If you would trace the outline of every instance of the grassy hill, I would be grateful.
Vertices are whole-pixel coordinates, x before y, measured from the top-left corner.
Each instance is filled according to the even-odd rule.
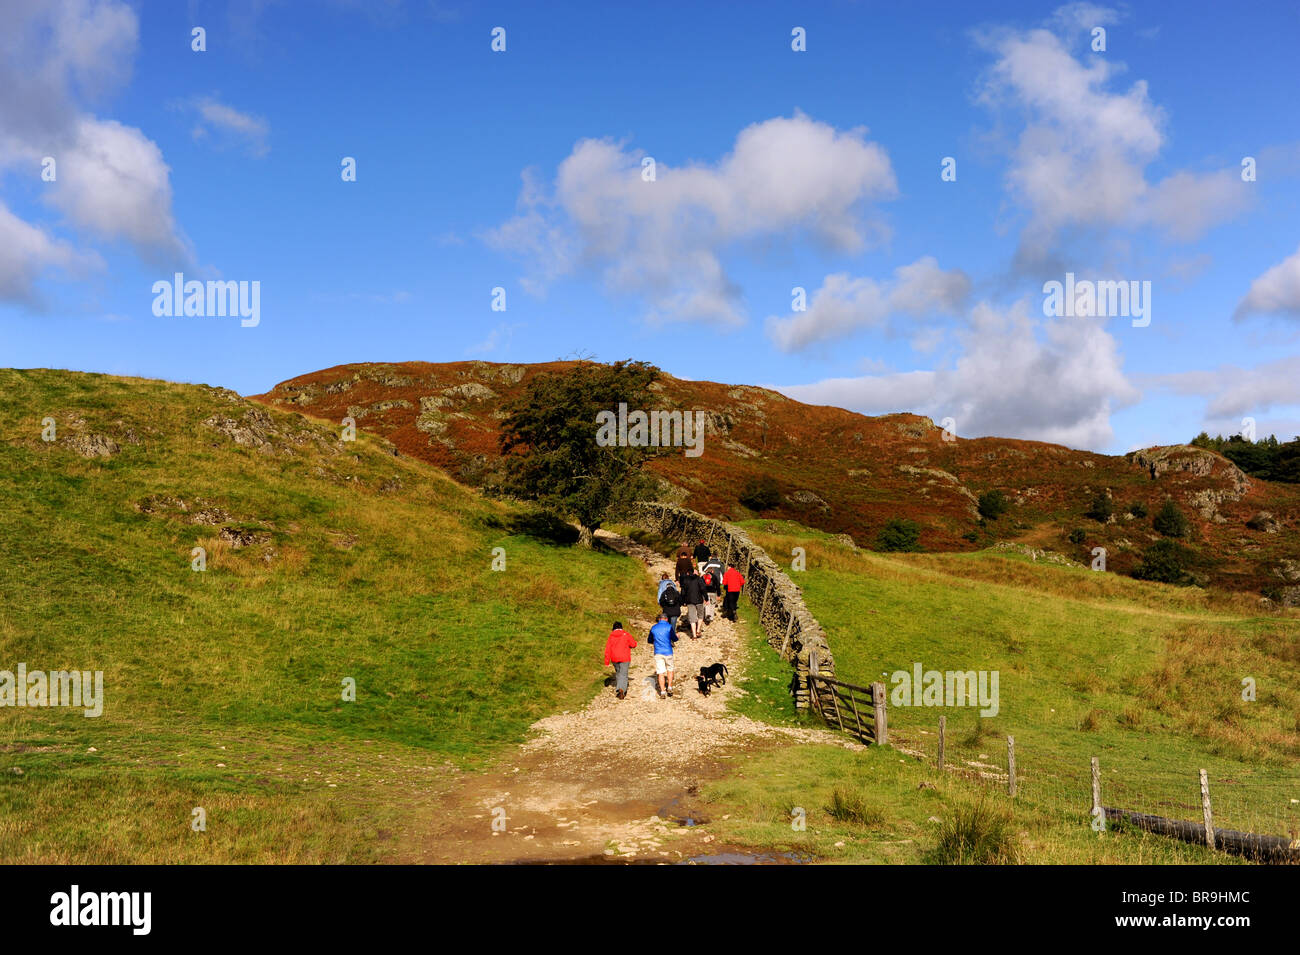
[[[1156,448],[1123,456],[1101,455],[1040,442],[990,437],[973,439],[947,435],[928,418],[903,413],[870,418],[837,408],[806,405],[766,389],[665,377],[655,385],[663,408],[703,410],[708,416],[702,456],[667,455],[650,465],[663,481],[663,496],[710,515],[736,520],[759,516],[742,503],[746,485],[763,477],[775,481],[779,501],[761,514],[852,537],[860,546],[870,546],[890,518],[909,518],[921,524],[920,544],[928,551],[974,552],[1002,539],[1061,552],[1076,561],[1090,562],[1093,548],[1105,547],[1110,570],[1129,574],[1158,535],[1152,519],[1168,497],[1189,517],[1196,579],[1220,587],[1268,595],[1274,600],[1300,605],[1300,486],[1249,478],[1230,461],[1213,451],[1187,446]],[[285,381],[257,398],[271,406],[303,410],[337,422],[350,415],[362,427],[388,438],[405,453],[434,463],[468,484],[481,483],[496,467],[498,428],[503,406],[536,374],[573,367],[573,362],[518,365],[474,361],[439,364],[417,363],[340,365]],[[980,522],[977,503],[980,494],[1003,490],[1012,507],[997,521]],[[1086,515],[1096,495],[1110,493],[1115,518],[1105,524]]]
[[[837,858],[882,861],[920,861],[935,841],[931,813],[943,818],[985,787],[1005,809],[1006,736],[1015,736],[1019,785],[1013,828],[1026,831],[1027,862],[1213,861],[1216,857],[1153,837],[1100,840],[1088,829],[1089,757],[1100,758],[1104,804],[1192,820],[1200,819],[1198,770],[1209,771],[1216,825],[1300,837],[1300,613],[1260,613],[1253,599],[1134,581],[1108,573],[1048,564],[1015,554],[884,555],[852,550],[829,536],[788,523],[757,520],[745,524],[754,540],[775,556],[806,548],[807,571],[792,574],[829,636],[839,679],[860,684],[881,681],[892,691],[894,671],[913,669],[1000,671],[1000,706],[996,717],[981,718],[975,708],[889,707],[891,740],[908,758],[886,751],[850,755],[823,749],[771,755],[711,792],[734,814],[732,836],[792,850],[802,843],[790,836],[785,804],[815,807],[816,838],[803,843]],[[829,814],[837,786],[862,803],[862,814],[872,825],[854,825]],[[938,716],[948,718],[946,761],[966,785],[935,773]],[[1255,681],[1256,700],[1242,701],[1243,678]]]
[[[543,715],[586,702],[602,674],[599,655],[611,618],[627,613],[627,595],[643,591],[643,568],[624,557],[554,545],[557,530],[521,510],[484,501],[435,469],[366,434],[346,443],[335,426],[251,403],[224,389],[69,372],[4,370],[0,383],[0,670],[103,670],[105,703],[99,719],[61,708],[0,710],[0,862],[363,861],[382,857],[400,837],[406,813],[424,805],[464,767],[477,765]],[[191,830],[193,808],[207,810],[207,832]],[[193,548],[206,549],[206,571],[192,570]],[[505,572],[491,570],[496,547],[504,548]],[[54,419],[56,441],[41,439],[45,418]],[[347,678],[356,681],[356,702],[342,700]]]

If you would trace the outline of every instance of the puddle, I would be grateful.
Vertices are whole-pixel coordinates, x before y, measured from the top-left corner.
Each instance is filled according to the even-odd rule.
[[[676,810],[686,793],[673,799],[656,811],[656,815],[667,824],[688,828],[708,824],[709,819],[688,810],[682,812]]]
[[[597,855],[567,859],[522,859],[507,864],[520,865],[733,865],[796,865],[812,863],[814,857],[795,853],[780,852],[772,853],[756,853],[725,849],[712,853],[693,856],[689,858],[675,861],[659,857],[627,857]]]
[[[737,851],[725,851],[711,854],[695,856],[677,863],[683,865],[793,865],[806,864],[812,861],[812,857],[793,853],[749,853]]]

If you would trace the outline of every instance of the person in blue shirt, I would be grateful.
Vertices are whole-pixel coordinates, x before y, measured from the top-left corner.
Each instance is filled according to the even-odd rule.
[[[658,685],[658,694],[660,699],[673,696],[672,692],[674,671],[673,664],[673,643],[677,638],[672,625],[668,620],[665,614],[661,613],[658,618],[658,622],[651,627],[650,636],[647,642],[653,644],[654,659]]]

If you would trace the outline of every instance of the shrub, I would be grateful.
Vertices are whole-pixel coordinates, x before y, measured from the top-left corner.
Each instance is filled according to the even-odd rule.
[[[1133,572],[1133,576],[1138,579],[1185,585],[1191,583],[1187,570],[1192,561],[1192,554],[1187,548],[1171,540],[1159,540],[1143,552],[1141,563]]]
[[[863,826],[876,826],[884,823],[884,812],[880,807],[867,805],[860,793],[837,786],[832,793],[832,804],[826,808],[828,815],[837,820]]]
[[[1019,861],[1020,854],[1018,841],[1010,814],[993,808],[982,795],[978,801],[956,806],[948,817],[940,825],[938,843],[932,851],[930,861],[936,864],[1013,864]]]
[[[749,479],[744,486],[739,497],[739,502],[754,511],[764,511],[775,507],[782,501],[779,487],[774,479],[769,476],[763,476]]]
[[[1069,542],[1076,545],[1083,543],[1086,537],[1085,532],[1081,529],[1075,529],[1070,531],[1068,538]]]
[[[1140,502],[1134,502],[1129,508],[1129,512],[1133,517],[1138,519],[1145,518],[1148,512],[1144,504]]]
[[[1009,509],[1009,502],[1005,494],[1000,490],[992,490],[981,494],[978,500],[978,511],[980,516],[988,520],[996,520]]]
[[[1167,537],[1178,538],[1187,536],[1190,526],[1187,519],[1171,498],[1167,498],[1159,511],[1153,519],[1153,526],[1156,531]]]
[[[1096,495],[1084,515],[1104,524],[1108,522],[1114,513],[1114,506],[1109,492],[1103,491]]]
[[[917,523],[908,519],[900,519],[896,518],[890,520],[879,533],[877,537],[877,549],[886,552],[908,552],[917,551],[921,549],[918,543],[920,528]]]

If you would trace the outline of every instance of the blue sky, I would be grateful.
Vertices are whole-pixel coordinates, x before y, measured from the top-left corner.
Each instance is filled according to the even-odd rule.
[[[218,384],[251,394],[306,371],[354,361],[544,361],[578,354],[647,360],[680,377],[771,385],[801,399],[875,414],[906,410],[954,420],[957,434],[1029,437],[1110,452],[1186,440],[1200,430],[1300,433],[1300,74],[1300,11],[1295,4],[977,4],[477,4],[446,2],[160,2],[4,0],[0,68],[0,365],[88,370]],[[1069,272],[1079,279],[1150,283],[1150,324],[1135,328],[1129,316],[1045,317],[1043,285]],[[179,271],[189,279],[260,282],[260,319],[155,316],[153,284]],[[356,158],[356,182],[341,179],[342,157]],[[206,51],[192,50],[192,27],[206,30]],[[943,158],[956,160],[956,181],[941,180]],[[491,50],[493,27],[505,28],[505,51]],[[1242,181],[1242,158],[1255,159],[1256,180]],[[805,289],[806,311],[793,310],[793,288]],[[805,30],[806,50],[792,50],[793,28]],[[505,288],[505,311],[491,309],[495,287]],[[46,156],[56,160],[54,181],[41,178]]]

